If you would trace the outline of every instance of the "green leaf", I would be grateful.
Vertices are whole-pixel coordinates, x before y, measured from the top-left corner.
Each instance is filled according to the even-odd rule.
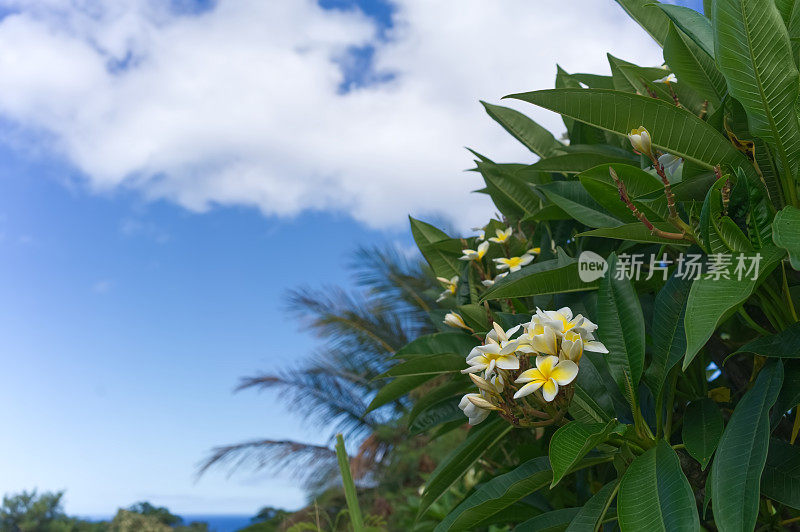
[[[562,293],[589,290],[597,288],[599,282],[584,283],[579,276],[577,259],[562,256],[558,258],[532,264],[508,275],[488,289],[482,297],[482,301],[487,300],[523,297],[546,294]]]
[[[560,532],[564,530],[579,512],[580,508],[564,508],[553,510],[536,516],[521,523],[512,530],[515,532]]]
[[[660,81],[669,74],[669,71],[659,67],[655,68],[641,67],[614,57],[608,54],[609,59],[614,65],[612,72],[620,88],[624,87],[625,92],[635,92],[639,94],[646,94],[674,105],[676,96],[683,107],[696,114],[700,113],[704,106],[703,99],[693,90],[681,83],[675,82],[667,83]],[[619,77],[625,77],[626,85]]]
[[[613,79],[609,76],[586,73],[572,73],[571,77],[591,88],[600,88],[613,89]]]
[[[629,381],[636,390],[643,371],[645,342],[645,330],[644,319],[639,299],[629,278],[617,279],[616,274],[617,255],[613,253],[608,258],[608,270],[600,282],[597,306],[597,334],[609,352],[605,356],[612,376],[623,394],[627,391],[626,381]]]
[[[569,220],[573,218],[555,204],[550,205],[547,205],[540,209],[535,213],[524,218],[523,222],[532,221]]]
[[[659,3],[653,0],[616,0],[619,5],[627,12],[629,16],[639,24],[659,45],[663,45],[668,29],[669,19],[654,5]]]
[[[800,361],[791,360],[784,362],[784,369],[785,375],[783,385],[771,413],[770,420],[771,425],[774,429],[781,420],[786,412],[800,404]]]
[[[530,185],[518,177],[504,169],[500,165],[484,162],[478,162],[477,166],[486,184],[490,196],[498,209],[506,216],[520,218],[534,213],[540,209],[541,200],[532,189]]]
[[[713,491],[712,506],[717,527],[723,532],[734,531],[751,532],[757,523],[761,476],[766,462],[770,432],[769,419],[769,409],[775,401],[783,381],[783,366],[779,360],[765,366],[758,375],[755,385],[739,401],[725,429],[718,445],[710,476]]]
[[[765,496],[795,509],[800,509],[800,447],[778,439],[772,438],[769,442],[769,448],[766,463],[761,478],[761,494]]]
[[[382,386],[378,391],[366,410],[365,414],[370,412],[384,405],[397,400],[406,395],[412,390],[430,380],[436,376],[435,374],[430,374],[426,375],[417,375],[413,376],[396,378]]]
[[[669,372],[683,356],[686,350],[686,338],[684,328],[684,321],[687,303],[692,281],[673,274],[658,293],[655,299],[651,331],[652,341],[652,357],[646,373],[645,379],[655,398],[659,397],[661,393]]]
[[[783,250],[769,246],[759,251],[760,260],[758,278],[754,280],[751,275],[743,275],[741,281],[736,276],[737,257],[733,257],[732,265],[727,269],[730,279],[715,279],[705,276],[694,281],[690,290],[684,322],[687,344],[683,368],[687,368],[695,356],[711,336],[718,326],[738,310],[741,305],[749,298],[760,283],[774,268],[784,255]]]
[[[599,165],[606,163],[627,163],[631,161],[630,157],[626,155],[611,154],[594,151],[586,151],[582,152],[566,153],[542,159],[530,166],[538,171],[569,173],[577,173],[582,172]]]
[[[800,1],[796,0],[776,0],[775,3],[783,19],[788,31],[796,64],[800,62],[800,42],[797,41],[800,39]]]
[[[610,390],[605,384],[611,380],[608,376],[608,369],[602,354],[587,351],[583,354],[578,375],[573,383],[574,393],[568,412],[578,421],[586,423],[600,423],[604,424],[612,419],[615,413],[614,402],[611,393],[617,391],[615,385],[611,384]],[[604,366],[599,369],[594,361],[598,362]]]
[[[674,104],[674,99],[670,89],[674,90],[678,84],[668,85],[664,83],[656,83],[655,80],[660,80],[668,75],[670,72],[660,67],[644,67],[625,61],[607,53],[616,90],[648,95]]]
[[[343,484],[348,511],[351,523],[355,532],[361,532],[364,528],[362,515],[358,501],[356,487],[351,474],[349,459],[346,450],[342,434],[337,434],[335,449],[338,463]]]
[[[582,506],[578,513],[570,523],[564,532],[594,532],[598,529],[598,525],[606,510],[610,505],[616,493],[615,489],[618,483],[618,478],[605,485]]]
[[[663,184],[654,176],[637,167],[626,164],[603,164],[583,172],[578,175],[580,182],[593,199],[617,218],[626,222],[642,224],[631,212],[627,206],[620,198],[617,186],[610,174],[610,168],[614,169],[620,179],[624,183],[630,199],[635,203],[639,199],[651,194],[663,191]]]
[[[437,276],[448,278],[459,275],[461,268],[461,263],[458,258],[461,254],[461,245],[458,240],[452,239],[442,231],[431,225],[416,219],[409,217],[413,237],[421,253],[426,259]],[[444,246],[434,245],[444,243]]]
[[[787,250],[792,267],[796,270],[800,270],[800,209],[792,206],[787,206],[776,214],[773,221],[772,230],[773,240],[776,245]]]
[[[474,304],[460,305],[455,309],[462,317],[467,325],[477,332],[483,332],[488,331],[491,327],[489,323],[486,309],[482,305]]]
[[[746,344],[737,350],[734,354],[739,353],[753,353],[762,356],[780,358],[800,358],[800,322],[791,325],[784,330],[773,335],[760,337]]]
[[[441,425],[445,423],[457,420],[465,421],[465,415],[459,407],[460,398],[456,397],[440,401],[432,405],[421,412],[416,416],[413,422],[409,422],[409,433],[413,435],[428,431],[434,427]]]
[[[577,234],[578,237],[595,237],[616,239],[642,243],[650,243],[667,244],[675,246],[689,246],[692,242],[681,240],[675,240],[666,238],[651,234],[650,230],[640,222],[636,222],[614,227],[599,228]],[[667,232],[676,232],[675,227],[668,223],[664,222],[653,222],[654,227]]]
[[[772,226],[774,215],[774,207],[768,199],[761,183],[754,183],[747,179],[745,175],[737,169],[737,179],[731,195],[730,217],[736,220],[740,220],[739,224],[745,224],[750,242],[755,249],[759,249],[773,242]]]
[[[456,373],[465,368],[465,355],[459,355],[446,353],[442,354],[431,355],[424,357],[415,357],[396,365],[377,378],[408,376],[423,375],[436,375],[446,373]]]
[[[601,128],[625,136],[633,129],[643,126],[650,132],[653,146],[658,149],[672,153],[705,168],[711,168],[719,164],[744,167],[749,174],[755,175],[755,171],[745,156],[714,128],[690,112],[667,102],[644,96],[603,89],[550,89],[506,96],[534,104]],[[695,139],[704,139],[700,143]]]
[[[552,478],[552,473],[547,457],[538,457],[524,463],[510,472],[496,477],[485,483],[447,515],[436,528],[434,532],[442,532],[452,530],[467,530],[487,517],[496,513],[512,504],[523,497],[546,486]]]
[[[434,354],[457,354],[465,357],[474,346],[478,345],[479,341],[473,336],[466,334],[450,332],[444,332],[422,336],[410,342],[396,352],[392,358],[408,360],[415,357],[424,356],[428,356]]]
[[[542,191],[549,200],[582,224],[592,227],[611,227],[620,226],[622,222],[608,213],[605,209],[595,202],[579,182],[573,181],[557,181],[547,184],[538,186],[537,190]]]
[[[689,85],[710,102],[716,110],[721,101],[727,93],[727,88],[725,79],[717,68],[712,57],[678,31],[675,27],[671,25],[664,48],[664,59],[681,82]]]
[[[433,503],[437,501],[472,465],[479,458],[496,444],[511,430],[512,426],[504,420],[496,416],[493,416],[470,430],[465,440],[442,461],[433,472],[427,482],[421,497],[418,515],[423,516]]]
[[[392,358],[408,361],[439,355],[451,355],[454,360],[457,355],[463,361],[470,350],[478,344],[478,340],[468,334],[448,333],[437,333],[419,337],[396,352]],[[368,407],[366,413],[404,396],[414,389],[435,377],[435,373],[398,377],[385,384],[377,393]]]
[[[409,426],[413,425],[416,418],[422,413],[442,402],[453,397],[458,397],[468,392],[472,387],[471,382],[465,378],[455,382],[451,382],[438,387],[423,395],[417,399],[409,414],[407,422]]]
[[[494,105],[481,101],[489,116],[497,122],[507,131],[535,154],[541,157],[551,157],[563,149],[564,145],[560,142],[546,129],[527,116],[513,109],[501,106]]]
[[[722,435],[724,424],[722,416],[715,402],[707,398],[691,402],[687,408],[683,422],[682,437],[688,453],[700,463],[703,470],[707,467]]]
[[[796,108],[798,89],[798,71],[793,58],[789,35],[774,0],[718,0],[714,2],[713,24],[715,43],[715,54],[717,65],[726,78],[730,94],[739,101],[746,111],[751,133],[764,139],[774,147],[784,173],[792,176],[800,160],[800,128]]]
[[[691,8],[667,4],[659,4],[658,6],[671,20],[682,31],[710,57],[714,58],[714,37],[711,22],[704,16]]]
[[[549,446],[549,457],[553,473],[553,477],[550,487],[557,485],[568,471],[591,450],[601,443],[605,442],[611,433],[618,431],[625,426],[614,419],[606,423],[596,423],[590,424],[573,421],[558,429],[551,438]]]
[[[722,214],[722,199],[721,190],[726,184],[728,178],[724,176],[717,180],[707,193],[701,212],[700,221],[701,237],[709,253],[721,253],[728,254],[732,251],[739,252],[745,252],[752,251],[752,245],[747,237],[731,218]]]
[[[476,491],[450,512],[444,520],[436,527],[435,532],[473,530],[478,523],[508,507],[525,496],[547,486],[553,477],[547,457],[537,457],[524,463],[508,473],[495,477],[479,487]],[[608,461],[605,457],[586,458],[575,466],[575,470],[587,467]]]
[[[700,529],[699,519],[692,489],[681,468],[679,460],[675,452],[666,441],[660,440],[656,446],[635,459],[628,468],[621,480],[617,504],[619,525],[622,530],[639,530],[671,532],[688,531],[694,532]]]

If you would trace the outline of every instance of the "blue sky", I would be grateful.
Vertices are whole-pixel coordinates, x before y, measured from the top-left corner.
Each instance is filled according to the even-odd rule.
[[[185,511],[254,511],[261,503],[295,506],[303,502],[301,491],[285,480],[253,483],[253,479],[210,474],[193,485],[194,466],[213,445],[255,438],[292,438],[322,442],[318,427],[304,427],[271,393],[230,393],[239,377],[264,369],[293,365],[313,344],[283,313],[282,296],[287,288],[303,284],[347,283],[348,252],[361,242],[404,240],[404,234],[377,233],[341,216],[320,214],[287,221],[267,220],[251,209],[227,208],[198,215],[162,202],[146,204],[132,194],[92,195],[63,183],[63,166],[32,163],[5,149],[1,152],[0,243],[0,349],[6,361],[0,379],[0,398],[6,406],[0,418],[10,437],[0,440],[3,491],[27,488],[67,489],[67,508],[87,514],[107,513],[139,499],[149,499]]]
[[[458,24],[443,26],[448,9],[431,4],[338,0],[286,3],[283,26],[303,23],[303,30],[252,43],[232,44],[218,64],[201,50],[210,75],[201,79],[190,54],[204,42],[242,32],[240,13],[225,4],[176,2],[173,14],[150,13],[147,0],[132,0],[130,12],[108,3],[100,18],[49,12],[47,2],[19,3],[11,0],[0,3],[9,15],[0,24],[0,116],[4,117],[0,144],[0,348],[5,364],[0,376],[1,422],[8,435],[0,440],[0,491],[67,489],[66,506],[71,513],[107,514],[143,498],[184,513],[251,513],[263,505],[297,507],[304,494],[289,477],[209,475],[195,482],[195,466],[212,446],[254,438],[290,438],[324,443],[319,427],[304,426],[274,394],[231,393],[239,377],[265,369],[293,366],[316,344],[285,315],[281,296],[292,286],[351,282],[344,267],[358,244],[382,242],[409,247],[404,214],[447,216],[464,229],[490,214],[485,200],[467,195],[478,184],[461,170],[470,165],[465,143],[502,158],[524,161],[530,157],[485,118],[475,102],[520,89],[550,86],[556,60],[572,71],[604,71],[605,52],[655,65],[661,54],[610,2],[600,8],[582,33],[598,53],[588,55],[580,43],[567,48],[555,38],[572,19],[530,14],[530,4],[509,1],[508,13],[487,2],[450,14]],[[130,17],[161,21],[146,35],[124,24]],[[541,113],[536,119],[558,132],[558,117]],[[267,3],[254,3],[249,8],[269,21]],[[537,36],[526,27],[552,20]],[[511,45],[541,54],[510,54]],[[558,2],[543,2],[541,9],[556,10]],[[256,63],[269,71],[253,78]],[[268,69],[273,62],[292,74]],[[248,45],[265,53],[251,57]],[[108,74],[111,62],[121,71]]]

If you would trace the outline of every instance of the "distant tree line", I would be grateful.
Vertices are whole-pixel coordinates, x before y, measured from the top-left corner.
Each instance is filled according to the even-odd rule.
[[[208,524],[201,522],[184,523],[182,517],[172,514],[167,508],[154,506],[148,502],[139,502],[126,509],[119,509],[112,521],[91,521],[66,515],[62,505],[63,491],[39,493],[35,490],[4,496],[0,508],[0,532],[209,532]]]

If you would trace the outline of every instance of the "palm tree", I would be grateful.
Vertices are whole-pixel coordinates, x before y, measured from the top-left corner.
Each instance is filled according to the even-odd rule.
[[[303,288],[289,292],[288,302],[289,310],[326,342],[324,348],[312,353],[303,367],[272,373],[264,373],[243,378],[236,390],[255,389],[280,389],[282,398],[301,416],[361,442],[358,454],[353,460],[356,476],[366,480],[404,431],[397,422],[408,405],[399,401],[365,414],[367,405],[382,383],[374,379],[390,367],[389,357],[398,349],[420,335],[433,332],[428,314],[437,295],[436,280],[422,258],[404,256],[396,248],[359,248],[350,267],[354,271],[358,288],[349,292],[337,287],[322,289]],[[311,493],[319,493],[338,478],[336,458],[332,445],[324,446],[286,440],[254,440],[214,448],[200,467],[200,475],[211,467],[227,466],[231,472],[241,468],[257,471],[266,467],[292,470]]]

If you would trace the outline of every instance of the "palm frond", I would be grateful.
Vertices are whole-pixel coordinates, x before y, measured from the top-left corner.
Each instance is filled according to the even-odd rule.
[[[361,439],[363,443],[355,462],[362,478],[366,479],[396,442],[401,431],[395,422],[407,405],[401,400],[366,414],[365,410],[381,383],[374,379],[391,367],[390,354],[421,334],[431,332],[427,311],[433,307],[438,283],[422,260],[404,256],[393,248],[361,248],[353,265],[360,290],[346,291],[336,287],[321,289],[301,288],[288,293],[288,307],[304,324],[323,340],[323,344],[298,368],[244,377],[235,390],[253,389],[278,391],[279,400],[291,406],[292,411],[324,429],[345,433],[351,439]],[[302,470],[292,468],[299,477],[311,470],[320,479],[320,468],[330,467],[335,476],[335,460],[328,464],[332,451],[326,448],[285,441],[263,440],[217,447],[201,467],[201,473],[212,466],[226,464],[233,470],[246,466],[258,471],[273,463],[281,468],[293,463],[314,464]],[[388,438],[379,435],[387,428],[392,436]]]
[[[356,253],[352,266],[356,273],[356,279],[359,285],[367,288],[369,296],[391,304],[394,310],[409,314],[418,319],[417,325],[427,324],[426,315],[435,305],[435,301],[431,295],[431,291],[437,289],[438,285],[433,273],[421,257],[410,258],[402,254],[394,247],[362,247]]]
[[[408,341],[400,317],[380,301],[370,301],[363,294],[357,293],[350,294],[339,288],[334,287],[321,290],[305,288],[289,291],[289,309],[294,313],[320,337],[334,344],[367,350],[385,355],[394,352]]]
[[[216,447],[212,449],[209,455],[199,466],[198,477],[215,467],[226,467],[230,476],[244,467],[250,473],[258,472],[267,468],[274,472],[289,471],[305,485],[316,490],[337,480],[338,468],[335,451],[329,447],[287,440],[253,440],[235,444]]]
[[[371,396],[371,387],[357,385],[351,381],[344,379],[340,376],[322,371],[307,371],[302,371],[273,374],[263,374],[242,379],[236,390],[255,388],[260,389],[279,389],[285,402],[293,405],[293,411],[301,413],[308,420],[345,433],[349,436],[369,434],[382,420],[380,415],[372,412],[364,416],[367,404],[365,399]]]

